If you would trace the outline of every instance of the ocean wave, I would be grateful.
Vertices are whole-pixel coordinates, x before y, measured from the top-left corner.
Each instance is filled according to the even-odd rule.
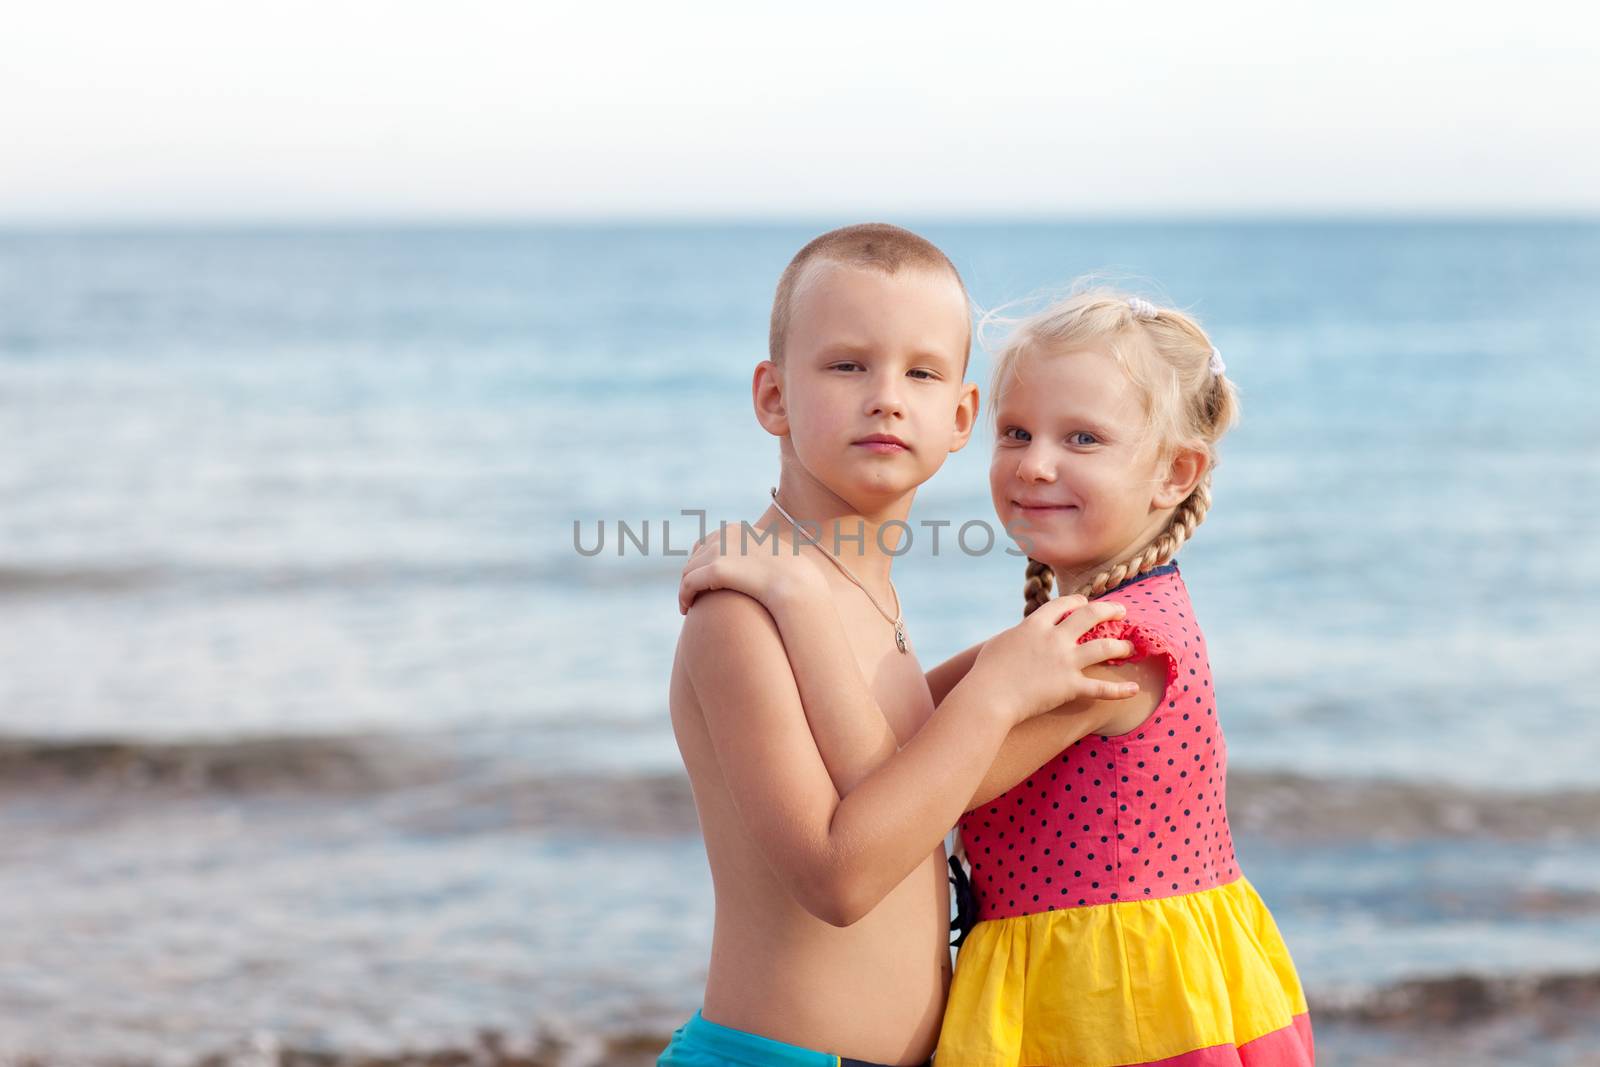
[[[188,792],[243,792],[289,788],[363,792],[437,781],[461,773],[445,752],[398,738],[379,737],[304,737],[183,741],[84,738],[62,739],[0,737],[0,789],[13,790],[90,787],[113,790],[177,789]]]
[[[545,555],[527,559],[431,561],[410,559],[360,560],[296,564],[113,562],[99,564],[0,566],[0,597],[118,596],[158,589],[191,587],[211,592],[286,592],[380,588],[491,586],[553,586],[577,588],[611,588],[673,578],[682,567],[683,559],[644,557],[586,559],[574,553],[569,557]]]
[[[1505,1015],[1600,1020],[1600,971],[1537,974],[1497,975],[1462,973],[1411,979],[1363,990],[1327,991],[1311,995],[1313,1018],[1385,1027],[1420,1029],[1480,1024]]]
[[[452,734],[290,737],[226,740],[173,740],[0,738],[0,793],[47,796],[67,792],[92,794],[120,804],[178,796],[282,794],[353,796],[410,792],[382,808],[393,829],[412,834],[444,837],[494,831],[575,833],[634,838],[678,837],[697,833],[698,823],[687,779],[682,773],[528,773],[529,736],[521,732],[461,732]]]
[[[57,594],[105,594],[129,592],[161,583],[163,568],[152,565],[128,564],[117,566],[91,567],[0,567],[0,596],[31,596]]]
[[[1365,1044],[1350,1033],[1386,1033],[1407,1038],[1403,1061],[1423,1067],[1504,1062],[1504,1048],[1525,1040],[1561,1053],[1561,1046],[1584,1045],[1600,1016],[1600,972],[1511,976],[1453,975],[1407,981],[1375,989],[1355,999],[1312,998],[1313,1024],[1324,1030],[1318,1042],[1321,1053],[1354,1052]],[[550,1019],[523,1035],[486,1027],[474,1039],[435,1049],[379,1053],[312,1052],[272,1044],[277,1064],[323,1067],[423,1067],[428,1064],[453,1063],[505,1067],[648,1067],[670,1039],[670,1026],[651,1022],[627,1024],[602,1031],[579,1031]],[[208,1063],[260,1062],[223,1053],[206,1058]],[[1569,1059],[1519,1058],[1518,1062],[1580,1062]],[[1381,1056],[1359,1059],[1360,1063],[1396,1062]]]
[[[1428,839],[1483,838],[1529,840],[1593,837],[1600,833],[1600,791],[1573,789],[1519,792],[1479,789],[1440,782],[1345,778],[1321,778],[1285,773],[1234,771],[1228,775],[1228,815],[1235,830],[1300,842],[1341,839],[1395,842]]]
[[[1405,1062],[1420,1067],[1472,1067],[1509,1062],[1543,1065],[1589,1063],[1600,1010],[1600,972],[1494,977],[1466,974],[1408,981],[1376,989],[1355,1000],[1313,997],[1311,1011],[1322,1057],[1361,1066]],[[341,1049],[321,1043],[305,1046],[264,1029],[192,1060],[197,1067],[243,1067],[268,1062],[287,1067],[429,1067],[443,1063],[475,1067],[650,1067],[669,1039],[673,1022],[659,1019],[663,1013],[641,1004],[640,1018],[597,1029],[580,1028],[549,1014],[518,1032],[485,1025],[470,1036],[393,1050]],[[25,1067],[46,1067],[58,1061],[45,1052],[18,1058]],[[120,1055],[102,1062],[130,1067],[152,1062]]]
[[[450,783],[451,805],[430,815],[440,828],[491,807],[519,826],[651,836],[696,833],[697,821],[687,779],[680,771],[529,771],[531,756],[551,740],[539,725],[477,732],[468,730],[427,734],[296,736],[207,740],[0,737],[0,789],[95,788],[237,793],[289,789],[353,793]],[[1240,771],[1229,774],[1228,812],[1235,830],[1245,835],[1303,845],[1341,841],[1389,843],[1422,840],[1590,840],[1600,834],[1600,790],[1501,792],[1441,783],[1311,777],[1285,773]],[[607,728],[587,715],[581,725],[587,731]]]
[[[282,1042],[269,1032],[260,1031],[252,1038],[194,1059],[194,1067],[255,1067],[266,1062],[281,1067],[515,1067],[652,1067],[671,1036],[668,1027],[620,1033],[579,1032],[568,1026],[549,1024],[535,1027],[523,1035],[487,1027],[457,1041],[391,1051],[341,1050],[320,1044],[302,1046],[294,1042]],[[108,1067],[154,1067],[153,1062],[119,1056],[96,1062]],[[52,1067],[57,1062],[44,1054],[17,1059],[17,1067]]]
[[[1292,775],[1240,772],[1229,776],[1229,818],[1241,833],[1300,844],[1348,840],[1381,843],[1426,839],[1571,839],[1596,836],[1600,823],[1600,790],[1510,794],[1434,784],[1310,778]],[[523,811],[522,822],[541,822],[553,829],[654,835],[696,833],[697,823],[688,780],[680,772],[504,777],[478,790],[462,791],[462,804],[510,805]],[[1564,910],[1568,905],[1553,900],[1550,910]]]
[[[293,1041],[282,1041],[269,1030],[259,1030],[251,1037],[192,1059],[194,1067],[257,1067],[265,1062],[281,1067],[533,1067],[652,1067],[671,1035],[666,1028],[615,1034],[579,1032],[562,1025],[536,1026],[523,1035],[488,1027],[480,1028],[473,1036],[426,1046],[385,1051],[329,1048],[324,1044],[301,1045]],[[80,1057],[58,1060],[43,1052],[0,1061],[18,1067],[48,1067],[68,1063],[101,1067],[155,1067],[156,1062],[166,1065],[182,1061],[170,1055],[157,1062],[121,1055],[85,1060]]]
[[[1596,837],[1600,823],[1600,790],[1508,794],[1432,784],[1308,778],[1291,775],[1242,772],[1229,776],[1229,818],[1241,833],[1306,845],[1339,841],[1388,842],[1428,839],[1571,839]],[[460,810],[433,812],[441,827],[480,806],[518,812],[517,824],[560,830],[651,836],[696,833],[698,825],[687,778],[679,772],[507,777],[459,794]],[[1594,901],[1528,900],[1526,911],[1590,911]]]

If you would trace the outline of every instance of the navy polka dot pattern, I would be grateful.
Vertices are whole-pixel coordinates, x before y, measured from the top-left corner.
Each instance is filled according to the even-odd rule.
[[[1091,735],[1069,747],[1012,790],[962,817],[960,830],[970,866],[979,922],[1053,910],[1176,896],[1206,890],[1240,878],[1225,809],[1226,748],[1216,712],[1206,647],[1180,574],[1173,565],[1143,575],[1098,597],[1126,605],[1125,619],[1098,625],[1081,639],[1122,638],[1135,645],[1134,659],[1158,655],[1167,661],[1167,688],[1154,713],[1135,729],[1119,736]]]

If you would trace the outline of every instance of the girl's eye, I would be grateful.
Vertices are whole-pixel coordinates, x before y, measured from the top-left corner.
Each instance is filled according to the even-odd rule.
[[[1099,443],[1097,438],[1093,434],[1086,431],[1078,431],[1068,436],[1069,443],[1081,446],[1087,446]]]
[[[907,373],[918,380],[936,380],[936,374],[929,370],[917,368]]]
[[[1018,427],[1008,427],[1002,432],[1001,436],[1002,440],[1017,442],[1021,443],[1031,440],[1031,435],[1025,430]]]

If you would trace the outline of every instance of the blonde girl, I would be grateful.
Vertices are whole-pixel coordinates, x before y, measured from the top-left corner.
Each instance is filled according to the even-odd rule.
[[[992,391],[996,438],[989,479],[996,512],[1009,528],[1025,527],[1024,615],[1049,602],[1055,590],[1126,606],[1126,616],[1089,633],[1130,640],[1137,652],[1120,670],[1138,672],[1140,695],[1117,706],[1087,735],[1066,715],[1014,730],[990,779],[1015,784],[974,806],[958,825],[968,861],[976,921],[960,952],[938,1048],[939,1065],[1005,1064],[1299,1067],[1313,1062],[1313,1037],[1300,981],[1270,913],[1238,866],[1226,814],[1226,749],[1203,636],[1175,558],[1209,512],[1217,443],[1237,419],[1238,400],[1219,353],[1191,316],[1132,296],[1102,291],[1076,295],[1019,324],[997,354]]]

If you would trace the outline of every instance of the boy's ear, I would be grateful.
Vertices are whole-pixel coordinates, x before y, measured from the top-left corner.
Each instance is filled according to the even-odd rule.
[[[1157,486],[1152,502],[1154,510],[1161,510],[1178,506],[1190,495],[1208,470],[1210,457],[1204,450],[1179,447],[1172,454],[1163,479]]]
[[[782,370],[771,359],[761,361],[755,369],[752,385],[753,405],[758,421],[768,433],[778,437],[788,436],[789,428]]]
[[[963,448],[970,440],[980,408],[978,386],[969,382],[963,382],[955,413],[954,429],[949,450],[951,454]]]

